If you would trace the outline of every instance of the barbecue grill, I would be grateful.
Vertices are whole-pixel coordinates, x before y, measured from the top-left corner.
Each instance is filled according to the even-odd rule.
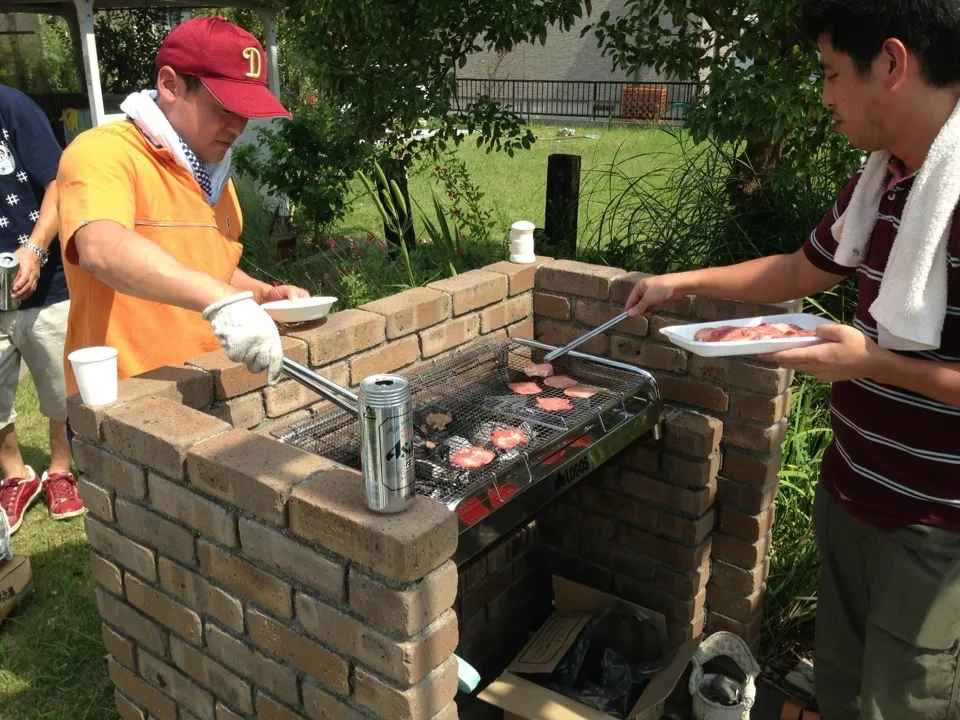
[[[540,362],[555,347],[532,341],[517,339],[505,341],[491,341],[433,363],[408,377],[414,410],[414,441],[416,464],[416,492],[446,505],[459,516],[459,542],[454,561],[460,565],[531,517],[546,504],[647,432],[659,439],[663,405],[655,379],[639,367],[572,351],[553,362],[554,370],[598,391],[591,398],[568,398],[562,389],[546,387],[540,378],[528,378],[523,369],[529,362]],[[343,408],[331,408],[303,421],[273,431],[274,437],[357,471],[361,466],[361,444],[358,418]],[[495,451],[496,459],[481,468],[467,469],[452,464],[450,456],[473,445]],[[500,450],[490,440],[495,429],[522,429],[528,442],[510,450]],[[564,398],[570,400],[572,411],[548,412],[537,408],[536,398]],[[537,382],[544,391],[537,395],[519,395],[509,390],[508,383]]]

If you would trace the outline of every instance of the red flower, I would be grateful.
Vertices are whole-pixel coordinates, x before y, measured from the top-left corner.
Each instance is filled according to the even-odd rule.
[[[463,252],[463,248],[457,248],[456,250],[456,254],[458,255],[462,255],[464,251]]]
[[[330,239],[327,242],[328,246],[332,248],[336,247],[336,243],[334,240]]]
[[[380,250],[386,250],[387,248],[387,247],[386,243],[380,243],[378,247],[379,247]]]
[[[313,95],[312,94],[309,98],[309,102],[314,105],[317,101],[317,96]]]

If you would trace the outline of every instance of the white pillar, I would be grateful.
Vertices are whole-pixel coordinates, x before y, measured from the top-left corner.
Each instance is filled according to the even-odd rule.
[[[268,72],[268,84],[271,91],[279,100],[280,94],[280,81],[278,61],[278,43],[274,10],[260,9],[259,14],[264,28],[265,38],[265,51],[267,56]]]
[[[105,123],[105,116],[94,30],[93,0],[73,0],[76,8],[81,41],[81,46],[84,64],[84,71],[90,107],[92,121],[94,128]]]

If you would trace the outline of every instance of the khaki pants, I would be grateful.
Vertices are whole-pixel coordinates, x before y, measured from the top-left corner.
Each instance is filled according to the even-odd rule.
[[[960,651],[960,534],[922,526],[912,526],[886,532],[854,519],[819,486],[814,505],[814,529],[823,560],[816,621],[815,680],[818,701],[825,720],[860,718],[867,720],[951,720],[960,718],[958,655]]]
[[[17,391],[21,361],[25,361],[36,386],[41,414],[51,419],[65,423],[67,418],[64,370],[64,347],[70,301],[66,300],[49,306],[0,313],[0,430],[15,421],[14,400]]]

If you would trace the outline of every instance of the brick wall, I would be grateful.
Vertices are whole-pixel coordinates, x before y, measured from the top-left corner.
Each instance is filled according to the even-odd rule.
[[[676,641],[708,628],[729,628],[755,640],[763,591],[789,377],[774,369],[741,361],[704,363],[663,342],[654,333],[667,318],[634,319],[584,349],[652,368],[673,408],[662,447],[639,443],[477,559],[457,569],[450,560],[456,548],[456,515],[424,498],[400,516],[384,518],[365,511],[361,476],[272,438],[271,430],[306,417],[327,404],[289,379],[273,387],[218,352],[122,381],[118,402],[106,408],[86,408],[75,395],[68,402],[81,489],[91,514],[85,520],[117,707],[123,718],[186,720],[365,718],[457,718],[455,649],[488,679],[498,673],[550,610],[550,570],[664,610]],[[530,267],[500,263],[287,331],[285,354],[343,385],[355,386],[371,372],[404,372],[484,338],[532,337],[559,344],[616,313],[635,278],[619,270],[545,259]],[[759,309],[689,299],[668,308],[675,319],[753,314]],[[467,718],[480,705],[459,697]]]

